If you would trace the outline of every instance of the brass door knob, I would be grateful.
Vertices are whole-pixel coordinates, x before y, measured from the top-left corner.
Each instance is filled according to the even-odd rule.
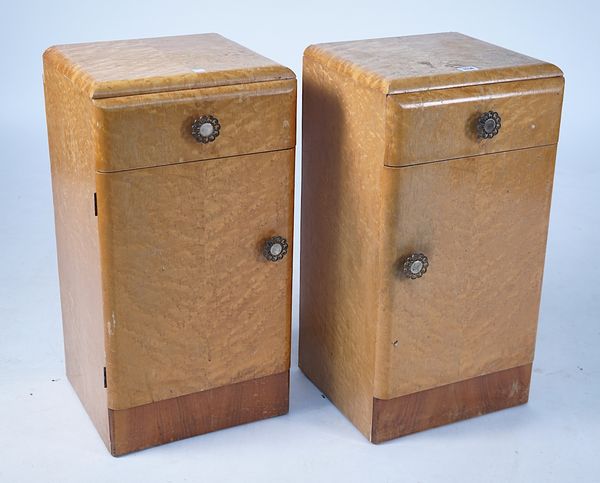
[[[286,239],[280,236],[274,236],[265,242],[263,250],[263,254],[266,259],[272,262],[276,262],[280,260],[287,254],[288,250],[288,244]]]
[[[219,135],[221,126],[217,118],[210,115],[205,115],[193,121],[191,129],[192,136],[200,143],[206,144],[215,140]]]
[[[477,123],[477,129],[478,137],[484,139],[491,138],[498,134],[501,127],[501,119],[498,113],[494,111],[488,111],[480,116]]]
[[[429,265],[429,260],[424,254],[420,253],[414,253],[407,257],[403,265],[403,273],[407,278],[414,279],[422,277],[426,272]]]

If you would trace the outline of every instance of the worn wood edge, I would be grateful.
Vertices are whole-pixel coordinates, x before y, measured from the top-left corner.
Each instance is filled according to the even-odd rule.
[[[385,94],[388,92],[387,82],[380,77],[368,71],[360,70],[358,75],[355,75],[354,64],[349,62],[345,62],[327,52],[321,46],[324,44],[314,44],[307,47],[304,52],[304,63],[311,60],[318,64],[321,64],[324,68],[333,70],[342,76],[350,78],[359,84],[369,88],[373,88]]]
[[[534,64],[517,68],[504,68],[488,69],[487,71],[492,77],[498,73],[511,74],[499,80],[481,80],[467,81],[459,83],[453,83],[449,82],[450,75],[438,75],[438,79],[448,79],[448,81],[435,86],[419,88],[404,87],[399,83],[390,83],[385,95],[393,95],[417,92],[449,89],[473,86],[496,84],[554,78],[558,77],[562,77],[562,72],[555,72],[554,68],[560,70],[556,65],[541,61],[539,64]],[[417,85],[421,79],[428,79],[425,77],[420,78],[414,78]]]
[[[239,425],[286,414],[289,410],[289,370],[276,374],[157,402],[122,410],[108,409],[110,429],[110,452],[114,457],[163,444]]]
[[[218,72],[214,73],[212,80],[205,80],[199,84],[197,76],[193,73],[180,76],[182,80],[164,83],[166,77],[160,76],[143,79],[144,88],[143,92],[139,92],[139,86],[127,79],[120,81],[97,82],[69,58],[60,48],[70,45],[61,44],[48,47],[43,54],[44,61],[52,64],[80,90],[92,99],[98,99],[155,93],[207,88],[221,86],[256,83],[281,80],[296,79],[295,73],[289,68],[255,52],[240,44],[217,33],[207,33],[206,35],[211,35],[223,38],[232,43],[240,46],[264,58],[265,62],[271,63],[264,66],[250,68],[255,74],[254,78],[236,80],[235,77],[242,77],[248,70],[243,68],[227,70],[228,79],[220,77]],[[92,43],[111,43],[120,41],[108,40]],[[146,40],[144,37],[135,39],[127,39],[134,41]],[[91,42],[86,42],[75,45],[91,44]],[[191,35],[169,37],[187,37]]]
[[[175,82],[159,84],[164,81],[165,77],[152,77],[144,80],[150,85],[157,85],[156,87],[148,87],[142,93],[135,89],[127,88],[129,82],[127,81],[109,83],[105,82],[94,82],[84,91],[93,99],[102,99],[169,92],[175,92],[189,90],[198,90],[206,88],[237,85],[254,84],[259,83],[292,80],[296,78],[294,72],[287,68],[282,66],[280,67],[259,67],[253,68],[257,75],[255,79],[244,79],[239,81],[232,79],[220,79],[216,78],[210,82],[205,82],[202,86],[195,83],[193,74],[181,75],[181,78],[186,80],[178,83]],[[245,68],[227,71],[231,77],[241,76],[245,72]]]
[[[360,42],[365,39],[350,41],[308,45],[304,52],[304,57],[313,59],[338,72],[343,76],[350,77],[367,87],[376,89],[386,95],[394,95],[406,93],[465,87],[470,86],[506,82],[522,81],[564,76],[562,70],[557,66],[551,63],[520,54],[538,62],[517,67],[503,67],[485,70],[489,73],[504,73],[504,77],[500,80],[487,80],[475,79],[470,82],[468,74],[463,82],[450,82],[453,76],[452,74],[438,74],[435,78],[447,80],[436,85],[432,85],[427,81],[431,77],[423,76],[417,76],[407,79],[393,79],[385,78],[376,73],[360,67],[351,62],[345,62],[326,50],[327,46],[342,43]],[[501,47],[461,33],[449,31],[423,35],[457,34],[496,47]],[[377,37],[365,40],[379,40]],[[413,35],[408,37],[417,37],[422,35]]]
[[[387,400],[373,398],[373,420],[370,441],[377,444],[402,436],[526,403],[528,402],[532,363],[523,365],[454,383]]]

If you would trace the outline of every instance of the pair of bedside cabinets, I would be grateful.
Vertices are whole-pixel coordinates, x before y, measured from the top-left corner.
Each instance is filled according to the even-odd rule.
[[[299,364],[302,370],[371,441],[375,442],[527,402],[534,349],[555,157],[563,92],[563,74],[557,67],[456,33],[314,45],[304,56]],[[44,74],[67,372],[68,377],[111,453],[115,455],[288,412],[290,354],[296,85],[294,72],[216,34],[51,47],[44,55]]]

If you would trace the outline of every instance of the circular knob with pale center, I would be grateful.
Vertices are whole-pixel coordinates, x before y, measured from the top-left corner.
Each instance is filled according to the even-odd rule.
[[[286,239],[280,236],[274,236],[265,242],[265,245],[263,249],[263,254],[266,259],[273,262],[276,262],[280,260],[287,254],[288,250],[288,244]]]
[[[205,144],[214,141],[219,135],[221,126],[217,118],[210,115],[206,115],[192,121],[192,136],[199,142]]]
[[[422,277],[426,272],[429,265],[429,260],[424,254],[420,253],[415,253],[407,257],[403,265],[403,273],[407,278],[414,279]]]
[[[494,111],[488,111],[480,116],[477,123],[477,129],[478,137],[484,139],[491,138],[498,134],[501,127],[501,119],[498,113]]]

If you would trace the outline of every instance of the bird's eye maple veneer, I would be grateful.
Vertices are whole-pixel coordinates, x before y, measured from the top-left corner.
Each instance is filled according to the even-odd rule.
[[[44,53],[44,75],[67,370],[68,377],[111,453],[115,455],[238,424],[287,413],[290,340],[296,81],[292,71],[216,34],[55,46]]]
[[[456,33],[439,34],[314,45],[305,51],[303,73],[303,145],[299,365],[304,372],[371,441],[376,442],[526,402],[534,350],[554,167],[564,83],[562,73],[556,66]]]

